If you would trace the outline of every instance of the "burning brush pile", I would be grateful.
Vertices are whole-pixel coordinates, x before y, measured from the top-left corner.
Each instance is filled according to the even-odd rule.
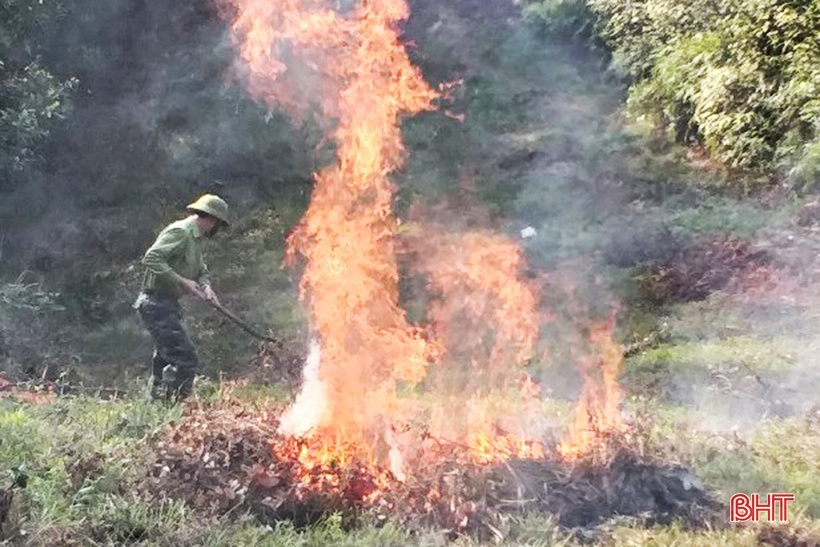
[[[539,402],[539,388],[526,373],[526,365],[539,354],[539,331],[552,315],[541,310],[539,286],[522,278],[523,255],[515,241],[487,229],[455,229],[445,221],[415,222],[405,231],[392,211],[395,189],[389,175],[401,166],[404,154],[400,128],[401,117],[432,109],[442,94],[429,87],[401,44],[398,25],[410,15],[404,0],[363,1],[341,11],[320,0],[232,0],[224,6],[239,54],[238,70],[250,94],[269,107],[286,110],[297,120],[316,119],[335,144],[336,163],[317,172],[309,209],[288,238],[289,264],[301,271],[301,297],[309,313],[312,334],[302,388],[291,407],[281,413],[240,404],[227,395],[219,408],[195,407],[156,444],[151,494],[185,499],[201,509],[222,513],[247,507],[265,520],[291,519],[302,525],[330,512],[397,520],[408,525],[436,525],[457,533],[492,533],[498,514],[547,510],[568,527],[592,525],[612,514],[647,515],[654,519],[699,518],[711,505],[705,493],[685,470],[643,462],[629,446],[632,434],[620,414],[621,395],[616,378],[623,357],[612,336],[611,318],[585,334],[587,349],[578,353],[585,384],[570,433],[559,443],[552,442]],[[423,321],[411,323],[400,302],[399,280],[404,275],[424,280],[426,311]]]
[[[675,519],[695,527],[719,522],[719,508],[690,473],[681,466],[664,464],[640,452],[633,436],[596,432],[594,441],[588,438],[587,452],[562,455],[566,442],[548,450],[532,445],[530,455],[513,455],[509,445],[486,444],[473,446],[435,438],[422,431],[391,432],[415,440],[412,459],[404,460],[402,476],[397,476],[387,463],[381,465],[361,457],[357,446],[328,446],[327,440],[315,435],[300,438],[281,433],[280,411],[247,404],[232,397],[232,385],[225,384],[219,406],[190,405],[183,421],[171,427],[153,446],[153,464],[142,495],[155,502],[167,499],[185,500],[200,512],[216,516],[253,512],[261,522],[291,521],[297,526],[307,526],[331,514],[341,514],[347,524],[392,521],[414,530],[430,527],[444,530],[451,537],[467,534],[483,538],[502,538],[504,516],[537,512],[553,514],[564,528],[588,530],[614,516],[631,516],[646,524],[667,523]],[[380,456],[385,463],[390,461],[390,449],[386,439]]]

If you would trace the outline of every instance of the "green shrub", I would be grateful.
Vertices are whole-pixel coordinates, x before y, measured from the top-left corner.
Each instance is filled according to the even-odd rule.
[[[60,11],[57,3],[32,0],[0,0],[0,176],[0,190],[6,190],[39,158],[40,146],[49,135],[55,121],[64,119],[71,110],[70,98],[78,82],[73,78],[61,80],[53,75],[43,64],[39,56],[41,45],[45,40],[44,28],[59,17]]]
[[[58,294],[44,290],[40,284],[34,283],[27,284],[23,282],[23,276],[20,276],[15,282],[9,283],[0,283],[0,321],[12,310],[42,311],[53,310],[61,310],[62,308],[57,303]]]
[[[812,184],[816,171],[816,146],[820,83],[820,51],[815,38],[820,27],[820,4],[796,0],[731,0],[727,2],[690,4],[666,0],[644,0],[633,2],[614,0],[588,0],[587,24],[596,24],[601,37],[612,50],[613,66],[630,80],[629,106],[633,116],[650,118],[655,126],[668,131],[680,142],[697,142],[703,144],[714,158],[732,168],[776,169],[785,168],[801,185]],[[582,17],[581,2],[550,0],[532,0],[527,7],[527,14],[548,21],[547,26],[560,28],[574,17]]]

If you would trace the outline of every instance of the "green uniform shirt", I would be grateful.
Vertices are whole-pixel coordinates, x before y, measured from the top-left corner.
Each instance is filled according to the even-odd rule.
[[[160,289],[167,290],[178,297],[185,292],[180,280],[183,278],[193,279],[204,287],[209,284],[208,271],[203,259],[200,246],[201,238],[195,217],[189,217],[167,226],[158,236],[155,242],[145,253],[142,262],[146,270],[143,280],[143,289]]]

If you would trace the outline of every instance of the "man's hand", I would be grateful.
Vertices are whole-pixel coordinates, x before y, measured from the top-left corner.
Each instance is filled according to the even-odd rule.
[[[195,281],[188,279],[183,279],[182,283],[186,290],[192,295],[207,301],[206,293],[202,289]]]
[[[215,293],[210,285],[206,285],[203,290],[204,296],[205,299],[219,306],[219,301]]]

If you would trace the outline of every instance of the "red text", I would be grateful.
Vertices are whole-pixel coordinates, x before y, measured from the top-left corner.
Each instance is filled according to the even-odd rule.
[[[773,521],[788,522],[788,502],[795,501],[795,495],[779,493],[765,495],[765,503],[757,493],[750,496],[740,493],[732,496],[730,503],[730,521],[735,522],[758,521],[761,517],[762,512],[766,521]]]

